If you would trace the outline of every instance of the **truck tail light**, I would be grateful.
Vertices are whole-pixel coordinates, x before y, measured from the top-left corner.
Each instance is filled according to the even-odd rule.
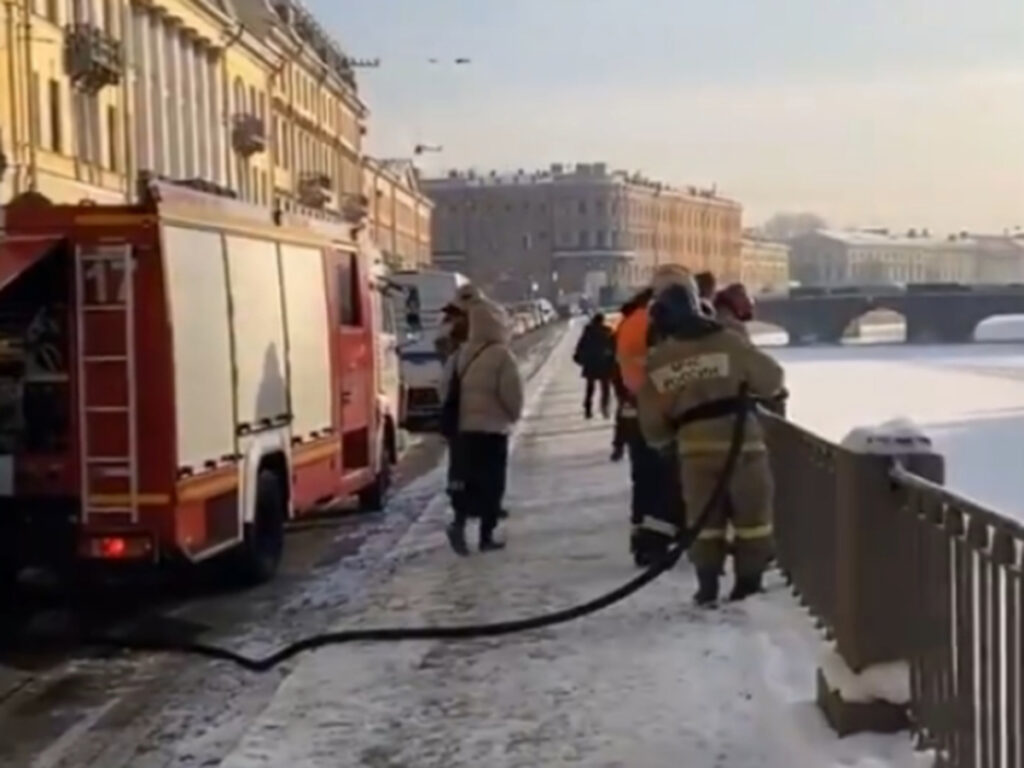
[[[147,558],[152,555],[153,547],[151,540],[147,536],[133,535],[128,536],[116,535],[102,535],[88,538],[83,542],[84,556],[95,559],[110,560],[133,560]]]

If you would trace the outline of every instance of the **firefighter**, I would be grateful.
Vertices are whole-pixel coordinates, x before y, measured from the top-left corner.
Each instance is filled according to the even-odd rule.
[[[680,459],[680,478],[688,525],[693,526],[702,513],[724,469],[733,434],[741,385],[745,385],[752,397],[774,398],[783,391],[783,370],[775,360],[715,320],[703,316],[692,280],[681,278],[659,291],[649,311],[653,345],[649,352],[644,380],[638,394],[638,416],[643,434],[651,447],[674,446]],[[761,590],[763,573],[773,554],[771,505],[773,485],[762,429],[756,418],[748,418],[737,464],[727,485],[725,503],[715,509],[689,551],[700,584],[694,600],[701,606],[716,603],[726,554],[727,524],[731,524],[735,541],[734,558],[735,580],[730,599],[739,601]]]
[[[677,525],[683,516],[675,457],[671,451],[657,450],[648,445],[640,431],[636,429],[627,438],[632,480],[631,549],[637,567],[647,567],[663,556],[679,532]],[[652,287],[635,296],[630,313],[625,313],[616,333],[616,355],[628,413],[635,405],[635,398],[644,382],[648,342],[648,305],[655,292],[664,280],[690,276],[689,272],[680,267],[670,265],[660,269],[655,276]]]
[[[715,317],[723,326],[743,335],[746,339],[750,337],[746,324],[752,320],[754,315],[754,304],[745,287],[742,283],[733,283],[718,292],[714,298]]]

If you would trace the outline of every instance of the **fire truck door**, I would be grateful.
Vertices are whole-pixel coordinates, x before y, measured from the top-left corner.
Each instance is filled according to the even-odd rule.
[[[370,399],[374,396],[372,375],[373,353],[370,333],[371,327],[371,311],[365,289],[365,276],[361,274],[357,255],[353,253],[344,256],[338,268],[339,321],[340,328],[337,338],[340,372],[339,394],[342,430],[347,433],[368,428],[370,424]]]

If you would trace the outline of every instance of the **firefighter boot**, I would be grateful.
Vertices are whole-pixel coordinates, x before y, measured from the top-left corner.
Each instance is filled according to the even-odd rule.
[[[729,597],[730,601],[741,601],[752,595],[757,594],[763,591],[762,578],[762,573],[758,573],[739,576],[737,574],[734,585]]]
[[[712,606],[717,602],[719,594],[719,586],[720,570],[716,568],[703,568],[697,570],[698,585],[698,589],[694,597],[694,602],[699,606]]]
[[[455,553],[461,556],[469,556],[469,551],[465,535],[465,528],[463,524],[455,523],[451,523],[446,530],[446,534],[451,547]]]

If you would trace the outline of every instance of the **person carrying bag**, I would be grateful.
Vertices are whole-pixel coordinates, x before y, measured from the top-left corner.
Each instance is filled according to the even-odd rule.
[[[448,490],[455,518],[447,530],[448,539],[454,551],[461,556],[469,553],[464,530],[470,517],[480,520],[480,552],[504,549],[504,543],[494,539],[494,532],[501,517],[508,457],[508,436],[512,426],[520,419],[523,406],[523,385],[516,360],[509,346],[507,317],[500,307],[482,297],[468,307],[469,328],[467,340],[447,363],[442,396],[441,431],[449,443],[450,461]]]

